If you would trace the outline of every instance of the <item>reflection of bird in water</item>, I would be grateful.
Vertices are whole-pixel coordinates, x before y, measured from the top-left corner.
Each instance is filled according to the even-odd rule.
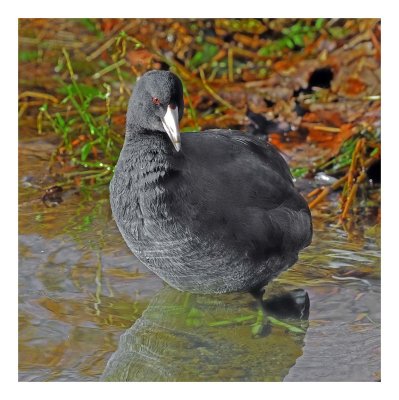
[[[265,326],[258,326],[258,314],[250,295],[243,293],[237,293],[221,295],[201,295],[181,292],[167,286],[156,295],[142,315],[121,337],[118,349],[111,357],[102,376],[102,380],[113,381],[281,381],[302,353],[303,341],[307,327],[307,316],[309,308],[309,300],[305,291],[298,290],[265,300],[262,305],[268,312],[268,319],[264,320]],[[274,319],[273,315],[281,320]]]
[[[264,300],[263,297],[266,289],[255,289],[250,292],[255,299],[258,305],[257,331],[255,335],[260,336],[268,333],[270,328],[269,319],[273,318],[274,322],[278,322],[281,323],[281,321],[275,320],[273,316],[285,318],[294,318],[302,320],[307,320],[309,316],[310,301],[307,292],[302,289],[296,289],[284,294],[281,294]],[[255,332],[256,328],[252,331]]]

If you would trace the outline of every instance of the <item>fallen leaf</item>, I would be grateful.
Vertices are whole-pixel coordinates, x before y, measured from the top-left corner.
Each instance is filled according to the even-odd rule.
[[[355,96],[363,92],[366,88],[366,87],[365,83],[360,80],[360,79],[352,77],[349,77],[346,82],[343,83],[343,89],[348,95]]]

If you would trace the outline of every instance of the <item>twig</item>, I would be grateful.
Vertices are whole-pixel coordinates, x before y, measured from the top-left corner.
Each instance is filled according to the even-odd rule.
[[[365,149],[365,138],[360,138],[357,142],[352,154],[351,163],[346,175],[347,175],[347,180],[343,190],[342,203],[341,207],[342,211],[340,218],[341,221],[345,219],[348,213],[350,207],[354,201],[358,187],[358,181],[354,182],[356,173],[359,169],[357,164],[360,164],[360,168],[364,168],[364,163],[362,157],[362,153]],[[346,194],[349,192],[349,195]]]
[[[110,174],[111,172],[112,171],[107,169],[103,171],[96,174],[91,175],[79,176],[80,179],[83,180],[97,179],[106,175]],[[68,178],[72,178],[72,176]]]
[[[360,149],[363,147],[364,143],[364,138],[357,141],[356,144],[355,148],[352,154],[352,158],[350,167],[347,174],[348,176],[347,182],[348,188],[350,188],[353,182],[358,156]]]
[[[306,195],[307,198],[309,198],[313,197],[321,192],[322,189],[321,188],[317,188],[315,189]]]
[[[210,94],[219,102],[226,107],[230,109],[232,109],[239,112],[239,110],[231,104],[225,100],[220,96],[207,84],[204,73],[202,68],[199,69],[201,79],[204,87],[208,92]]]
[[[29,106],[30,105],[26,103],[22,103],[22,104],[19,110],[18,115],[18,119],[21,119],[26,110],[27,110]]]
[[[358,183],[355,183],[351,188],[349,195],[345,203],[345,205],[342,213],[340,217],[341,220],[344,220],[347,216],[349,209],[353,202],[355,198],[358,188]]]
[[[26,97],[30,97],[39,98],[52,101],[53,102],[57,104],[59,103],[59,100],[54,96],[49,94],[37,92],[29,91],[25,91],[18,96],[18,100],[19,99]]]
[[[82,171],[76,171],[68,173],[63,173],[63,175],[66,179],[71,178],[77,176],[85,175],[89,175],[92,174],[92,176],[98,175],[100,172],[97,170],[84,170]]]
[[[340,179],[330,186],[324,188],[321,192],[313,201],[309,203],[309,208],[313,208],[322,201],[324,200],[327,195],[338,188],[344,183],[347,178],[346,174],[345,176],[341,177]]]
[[[381,99],[381,95],[368,95],[370,96],[366,96],[362,97],[362,100],[373,101],[380,101]]]
[[[228,50],[228,77],[230,82],[233,82],[234,80],[234,64],[233,53],[233,49],[230,47]]]
[[[113,64],[108,66],[101,70],[97,72],[92,76],[94,80],[95,79],[99,79],[102,76],[114,70],[127,63],[125,59],[120,59],[119,61]]]
[[[231,46],[230,48],[233,50],[236,55],[254,60],[269,61],[270,63],[271,58],[275,58],[277,57],[269,56],[264,56],[257,53],[257,52],[244,49],[237,46]],[[206,39],[207,42],[218,45],[219,46],[221,45],[217,39],[217,38],[208,36]]]
[[[323,131],[335,133],[337,133],[341,132],[341,128],[334,127],[330,127],[326,126],[316,125],[317,126],[313,126],[313,128],[318,130]]]
[[[112,46],[112,44],[116,41],[115,36],[114,36],[109,39],[102,45],[98,48],[92,53],[88,56],[86,58],[87,61],[92,61],[100,55],[106,50],[110,47]]]
[[[60,40],[49,40],[43,41],[43,39],[39,37],[33,38],[24,37],[19,39],[21,43],[33,45],[37,45],[43,48],[47,48],[62,47],[73,49],[79,49],[87,45],[86,44],[86,43],[78,41]]]
[[[378,56],[380,55],[381,51],[381,45],[376,36],[372,30],[370,30],[370,34],[371,40]]]
[[[357,177],[356,181],[353,185],[350,192],[348,197],[347,197],[343,211],[340,217],[340,221],[343,222],[346,218],[349,211],[350,207],[353,203],[355,199],[356,194],[360,184],[361,183],[367,178],[367,174],[365,171],[361,171],[363,172]]]

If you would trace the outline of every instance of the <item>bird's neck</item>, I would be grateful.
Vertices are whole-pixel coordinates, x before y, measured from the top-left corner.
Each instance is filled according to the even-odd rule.
[[[173,163],[173,147],[165,132],[150,132],[137,128],[133,130],[131,126],[127,128],[125,142],[120,157],[119,167],[125,170],[125,172],[131,171],[130,174],[140,187],[143,182],[147,188],[147,184],[154,183],[170,169]]]
[[[173,147],[165,132],[156,132],[147,130],[133,124],[131,124],[126,127],[125,146],[139,158],[148,153],[154,154],[158,152],[160,156],[164,155],[165,157],[172,154]]]

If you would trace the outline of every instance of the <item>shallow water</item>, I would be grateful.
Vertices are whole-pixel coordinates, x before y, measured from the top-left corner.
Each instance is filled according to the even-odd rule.
[[[20,152],[19,267],[19,380],[24,381],[169,380],[270,381],[371,381],[380,379],[380,250],[378,230],[366,220],[360,229],[348,235],[335,221],[328,204],[314,217],[315,233],[312,245],[302,252],[298,263],[279,277],[267,288],[266,297],[300,288],[308,292],[310,299],[310,312],[308,320],[289,318],[280,319],[286,326],[272,320],[266,323],[267,329],[260,334],[257,330],[258,311],[254,300],[249,294],[234,294],[215,296],[189,295],[170,288],[141,264],[125,245],[111,217],[106,188],[88,194],[64,193],[64,200],[58,207],[48,208],[40,201],[40,193],[31,184],[42,177],[48,149],[36,138],[22,140]]]

